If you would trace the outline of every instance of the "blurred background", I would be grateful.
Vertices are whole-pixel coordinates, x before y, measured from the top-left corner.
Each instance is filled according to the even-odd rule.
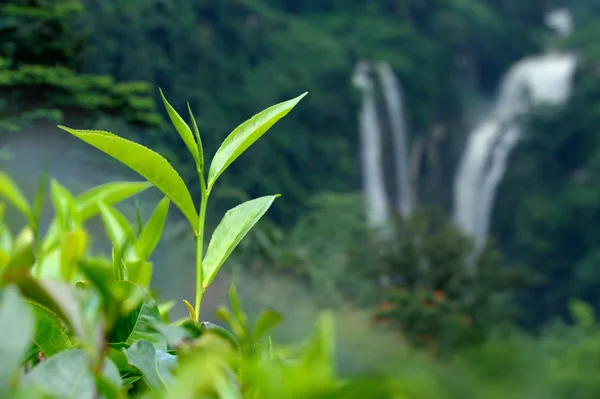
[[[283,312],[287,320],[277,335],[282,342],[303,337],[319,309],[333,308],[338,318],[340,364],[345,371],[390,365],[398,372],[412,355],[412,368],[424,361],[443,376],[447,369],[473,365],[462,381],[498,378],[496,391],[511,397],[600,397],[600,385],[593,376],[600,366],[600,334],[595,321],[600,301],[600,0],[0,0],[0,164],[32,199],[44,167],[74,194],[107,181],[142,179],[55,126],[107,130],[163,153],[200,197],[193,162],[162,107],[158,87],[183,116],[188,102],[196,117],[208,159],[232,129],[262,109],[308,91],[308,97],[225,172],[217,185],[208,216],[209,229],[214,228],[226,210],[244,200],[268,194],[282,194],[257,228],[246,237],[209,293],[204,315],[226,300],[228,282],[234,278],[251,314],[268,305]],[[193,241],[182,215],[172,206],[166,230],[154,257],[153,286],[165,300],[193,297]],[[88,226],[94,237],[93,251],[106,254],[110,247],[98,217]],[[139,196],[142,212],[147,218],[161,196],[154,188]],[[133,221],[135,210],[132,200],[119,206]],[[25,222],[9,210],[7,217],[16,230]],[[179,302],[173,313],[186,314]],[[52,212],[47,201],[46,224]],[[526,386],[518,395],[510,389]]]

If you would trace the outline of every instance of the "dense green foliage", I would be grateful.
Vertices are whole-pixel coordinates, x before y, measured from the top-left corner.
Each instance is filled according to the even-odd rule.
[[[477,0],[424,2],[418,1],[385,2],[353,1],[328,2],[314,1],[194,1],[132,0],[125,5],[99,0],[87,1],[86,23],[94,32],[89,48],[87,70],[111,75],[120,80],[143,79],[163,88],[165,94],[186,92],[208,149],[214,150],[223,138],[220,133],[232,129],[231,120],[252,114],[251,104],[263,106],[281,101],[305,89],[314,94],[306,100],[307,105],[285,121],[281,133],[250,151],[254,160],[250,165],[234,166],[225,183],[252,196],[277,188],[288,200],[275,205],[275,218],[288,224],[296,219],[298,210],[306,206],[306,198],[325,190],[336,192],[354,190],[360,187],[357,157],[357,97],[350,78],[358,58],[388,60],[406,87],[412,131],[428,139],[441,128],[448,138],[442,143],[441,164],[428,166],[427,177],[422,183],[426,201],[447,203],[449,186],[439,182],[448,181],[463,135],[461,103],[479,89],[494,90],[499,77],[515,59],[539,49],[543,2],[498,1],[482,2]],[[179,152],[180,144],[165,135],[160,143],[143,142]],[[194,171],[189,169],[184,175],[193,180]],[[174,102],[176,108],[183,109],[186,103]]]
[[[522,303],[526,304],[522,319],[525,325],[535,327],[557,316],[564,317],[568,315],[566,305],[569,298],[575,297],[589,301],[597,310],[600,303],[598,292],[599,275],[598,268],[598,241],[600,193],[595,176],[598,172],[600,112],[598,106],[600,83],[597,66],[600,59],[597,36],[597,19],[598,2],[584,1],[575,9],[580,27],[563,46],[579,50],[581,60],[576,75],[572,98],[565,106],[538,109],[526,118],[527,136],[512,158],[506,179],[502,186],[494,224],[499,239],[510,261],[522,263],[543,277],[541,281],[522,295]],[[511,218],[497,217],[503,214],[511,214]]]
[[[150,86],[145,82],[116,83],[113,77],[109,75],[83,74],[81,66],[85,61],[83,50],[86,43],[86,36],[81,33],[82,26],[76,24],[74,18],[83,13],[83,5],[77,0],[63,0],[51,2],[10,1],[0,5],[0,111],[0,128],[4,131],[15,131],[32,126],[46,126],[51,122],[94,120],[103,115],[123,117],[129,122],[145,126],[159,126],[163,120],[154,110],[154,102],[149,96]]]

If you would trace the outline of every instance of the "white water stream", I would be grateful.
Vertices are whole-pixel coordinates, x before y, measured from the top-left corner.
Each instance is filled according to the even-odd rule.
[[[369,228],[380,228],[385,226],[389,219],[389,204],[385,186],[382,162],[382,135],[378,117],[374,82],[370,75],[370,66],[366,61],[360,61],[357,66],[353,78],[353,84],[363,92],[363,103],[359,114],[360,130],[360,147],[362,166],[362,175],[364,190],[366,198],[366,215]]]
[[[488,233],[493,204],[497,188],[505,172],[508,158],[522,136],[522,130],[516,119],[533,105],[552,104],[556,105],[564,102],[570,97],[572,77],[577,63],[576,57],[568,53],[551,52],[546,54],[528,57],[516,63],[503,78],[499,95],[490,116],[470,133],[459,167],[454,186],[454,220],[467,233],[474,237],[478,250],[483,247]]]

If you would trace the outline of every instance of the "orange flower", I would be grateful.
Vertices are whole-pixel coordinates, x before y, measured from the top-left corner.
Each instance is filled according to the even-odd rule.
[[[436,290],[433,294],[433,297],[435,301],[440,302],[444,301],[446,297],[445,293],[444,292],[440,290]]]
[[[389,311],[393,309],[393,305],[388,301],[381,301],[379,305],[381,310],[385,311]]]

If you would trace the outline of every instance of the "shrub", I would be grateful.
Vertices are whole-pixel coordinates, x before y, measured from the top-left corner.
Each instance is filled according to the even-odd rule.
[[[249,323],[233,285],[229,293],[229,307],[221,307],[216,314],[230,329],[201,320],[201,306],[204,293],[230,254],[278,196],[272,195],[248,201],[228,211],[214,232],[204,254],[204,224],[207,202],[216,181],[229,165],[300,101],[303,95],[269,108],[239,126],[228,136],[214,156],[207,172],[200,136],[191,112],[192,129],[163,97],[170,118],[190,152],[195,163],[201,190],[201,203],[198,211],[186,186],[172,166],[160,155],[145,147],[107,132],[61,128],[125,164],[145,178],[148,182],[116,182],[94,188],[76,196],[54,180],[50,180],[50,195],[55,211],[54,219],[43,236],[39,224],[48,179],[42,177],[36,199],[31,204],[8,175],[0,172],[0,195],[27,219],[27,226],[15,236],[0,222],[0,358],[0,396],[36,398],[123,398],[131,395],[152,398],[215,398],[388,397],[395,389],[393,380],[368,378],[342,381],[335,376],[333,364],[333,316],[326,312],[320,316],[313,336],[301,345],[277,347],[266,336],[283,318],[270,308],[259,314],[254,323]],[[174,303],[158,303],[149,290],[153,266],[148,260],[159,241],[172,202],[188,220],[195,241],[196,259],[196,295],[193,301],[184,300],[190,316],[172,323],[167,316]],[[165,196],[146,223],[131,224],[113,205],[146,189],[156,186]],[[89,239],[85,229],[85,222],[99,213],[112,244],[112,253],[109,258],[91,257],[86,250]]]
[[[396,325],[405,332],[413,343],[442,351],[455,350],[465,346],[481,343],[493,332],[512,325],[517,310],[513,302],[513,294],[532,279],[530,275],[503,263],[499,253],[490,243],[479,256],[474,256],[472,241],[461,232],[442,212],[421,209],[405,219],[397,219],[394,231],[394,240],[376,239],[374,249],[368,255],[369,262],[362,257],[361,262],[380,266],[373,272],[378,276],[386,276],[386,288],[379,297],[380,302],[376,307],[376,321]]]

